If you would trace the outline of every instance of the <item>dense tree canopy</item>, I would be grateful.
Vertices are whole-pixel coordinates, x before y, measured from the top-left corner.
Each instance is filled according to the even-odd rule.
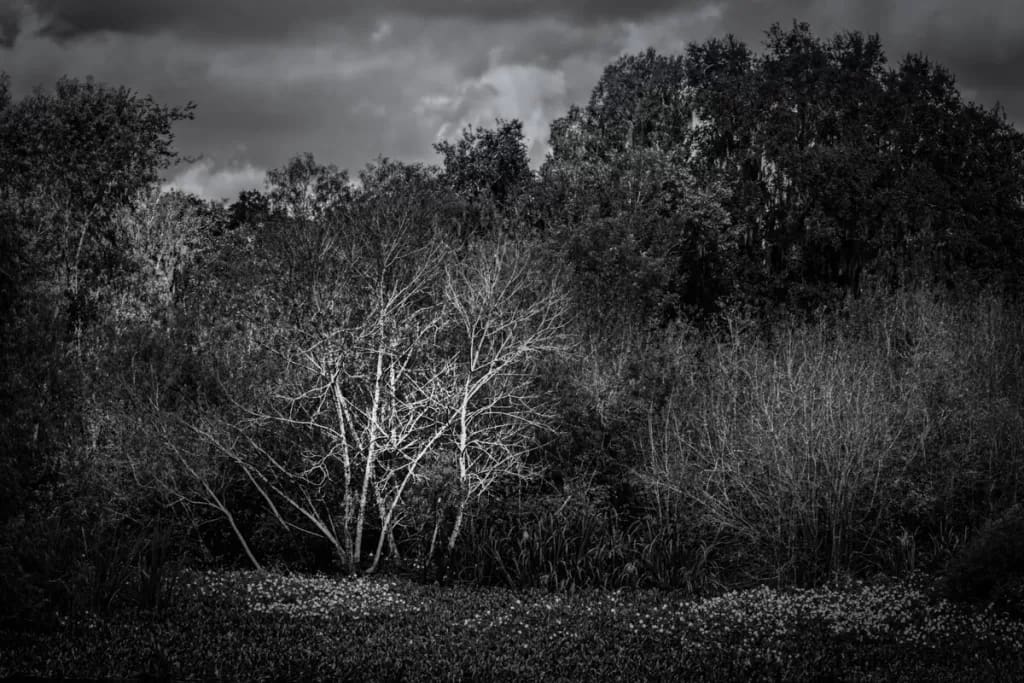
[[[0,388],[6,408],[0,419],[0,432],[11,447],[4,449],[4,467],[13,466],[9,501],[16,501],[55,465],[57,453],[76,448],[82,435],[83,392],[88,388],[82,367],[87,355],[75,340],[84,327],[96,321],[106,288],[137,267],[132,264],[130,235],[119,229],[118,212],[128,207],[160,178],[158,174],[178,158],[172,147],[172,124],[191,117],[192,105],[180,108],[164,107],[125,88],[112,88],[89,81],[61,79],[52,94],[41,90],[12,103],[5,74],[0,80],[0,232],[3,303],[0,326],[3,337]]]
[[[684,56],[666,57],[652,51],[623,58],[607,68],[585,109],[575,108],[552,125],[550,169],[558,168],[560,178],[586,174],[591,165],[612,163],[614,155],[638,148],[673,154],[700,187],[722,187],[721,202],[735,225],[739,259],[721,274],[733,287],[715,283],[706,295],[715,300],[727,291],[763,300],[815,305],[828,298],[831,288],[857,293],[865,271],[897,281],[910,275],[935,278],[994,277],[1014,272],[1022,249],[1020,233],[1024,140],[998,109],[990,110],[963,101],[949,72],[914,54],[890,69],[878,37],[846,32],[826,41],[813,35],[806,24],[795,24],[789,30],[773,25],[759,54],[731,36],[691,45]]]
[[[435,149],[442,157],[442,179],[459,195],[467,199],[481,201],[486,199],[502,205],[512,200],[532,178],[523,137],[522,123],[516,120],[504,121],[499,119],[494,130],[479,128],[467,128],[455,143],[445,141],[435,144]]]

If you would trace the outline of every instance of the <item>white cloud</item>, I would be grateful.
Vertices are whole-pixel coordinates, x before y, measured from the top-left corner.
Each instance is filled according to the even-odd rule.
[[[625,22],[625,40],[621,54],[636,54],[652,47],[660,52],[668,54],[682,54],[690,42],[700,42],[715,34],[723,15],[723,4],[713,3],[691,12],[681,12],[673,16],[665,17],[657,21],[633,22]]]
[[[211,160],[200,160],[180,172],[164,185],[164,189],[175,189],[194,194],[208,200],[235,199],[242,190],[259,188],[264,184],[265,172],[249,164],[235,165],[217,170]]]
[[[370,38],[373,44],[378,44],[392,35],[393,27],[391,23],[386,21],[380,21],[377,28],[372,34]]]
[[[497,118],[522,120],[532,163],[539,165],[547,151],[547,135],[551,120],[563,112],[567,95],[565,77],[561,70],[525,65],[499,64],[492,67],[478,78],[465,80],[454,94],[432,94],[422,97],[417,105],[418,113],[434,117],[437,124],[436,140],[455,138],[465,126],[493,127]]]

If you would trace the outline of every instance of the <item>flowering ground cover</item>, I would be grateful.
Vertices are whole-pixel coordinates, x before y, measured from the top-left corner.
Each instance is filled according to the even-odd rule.
[[[61,631],[44,635],[0,633],[0,676],[27,675],[53,677],[266,680],[731,680],[1024,680],[1024,624],[983,608],[969,608],[939,599],[923,583],[849,584],[842,587],[780,591],[763,587],[696,600],[654,591],[602,591],[556,594],[458,586],[426,586],[396,577],[344,578],[241,572],[192,572],[181,575],[173,588],[171,606],[159,614],[125,613],[104,620],[89,615],[66,624]]]

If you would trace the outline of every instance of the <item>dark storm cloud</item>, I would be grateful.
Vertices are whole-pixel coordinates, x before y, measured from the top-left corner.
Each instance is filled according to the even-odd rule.
[[[941,6],[926,17],[906,17],[902,20],[907,22],[917,36],[921,52],[950,68],[966,86],[986,90],[1019,91],[1024,81],[1024,12],[1018,3],[991,1],[961,5],[945,2],[935,2]]]
[[[316,26],[327,24],[362,26],[376,17],[399,14],[427,19],[458,18],[479,21],[514,21],[549,17],[575,24],[587,24],[621,20],[640,20],[700,3],[675,0],[634,0],[630,2],[583,0],[552,2],[548,0],[378,0],[374,2],[348,2],[333,0],[298,0],[259,2],[252,0],[155,0],[128,2],[121,0],[26,0],[42,22],[40,32],[61,41],[104,31],[145,34],[169,31],[192,37],[256,40],[288,36]]]
[[[0,2],[0,47],[9,48],[13,46],[20,29],[22,18],[23,8],[16,2],[6,0]]]

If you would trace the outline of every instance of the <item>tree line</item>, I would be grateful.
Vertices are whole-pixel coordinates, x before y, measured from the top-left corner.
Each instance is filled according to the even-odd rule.
[[[354,177],[305,153],[268,173],[265,187],[221,203],[158,189],[160,174],[182,160],[174,148],[173,126],[194,116],[194,104],[170,108],[124,88],[66,78],[15,102],[0,77],[0,334],[2,340],[0,497],[1,597],[19,619],[42,605],[99,609],[122,600],[127,583],[156,601],[167,562],[272,562],[364,573],[388,566],[513,584],[698,586],[742,577],[802,582],[872,566],[906,570],[918,544],[938,563],[957,550],[941,533],[971,533],[1015,500],[1017,485],[1003,477],[1020,434],[1016,305],[1021,270],[1024,139],[1000,111],[964,101],[949,71],[915,54],[890,67],[878,37],[846,32],[827,40],[798,23],[771,27],[759,52],[729,36],[691,45],[680,56],[644,51],[608,65],[588,101],[552,123],[546,162],[532,172],[520,122],[503,120],[436,145],[437,165],[376,159]],[[991,441],[957,437],[965,424]],[[984,385],[967,374],[985,366]]]

